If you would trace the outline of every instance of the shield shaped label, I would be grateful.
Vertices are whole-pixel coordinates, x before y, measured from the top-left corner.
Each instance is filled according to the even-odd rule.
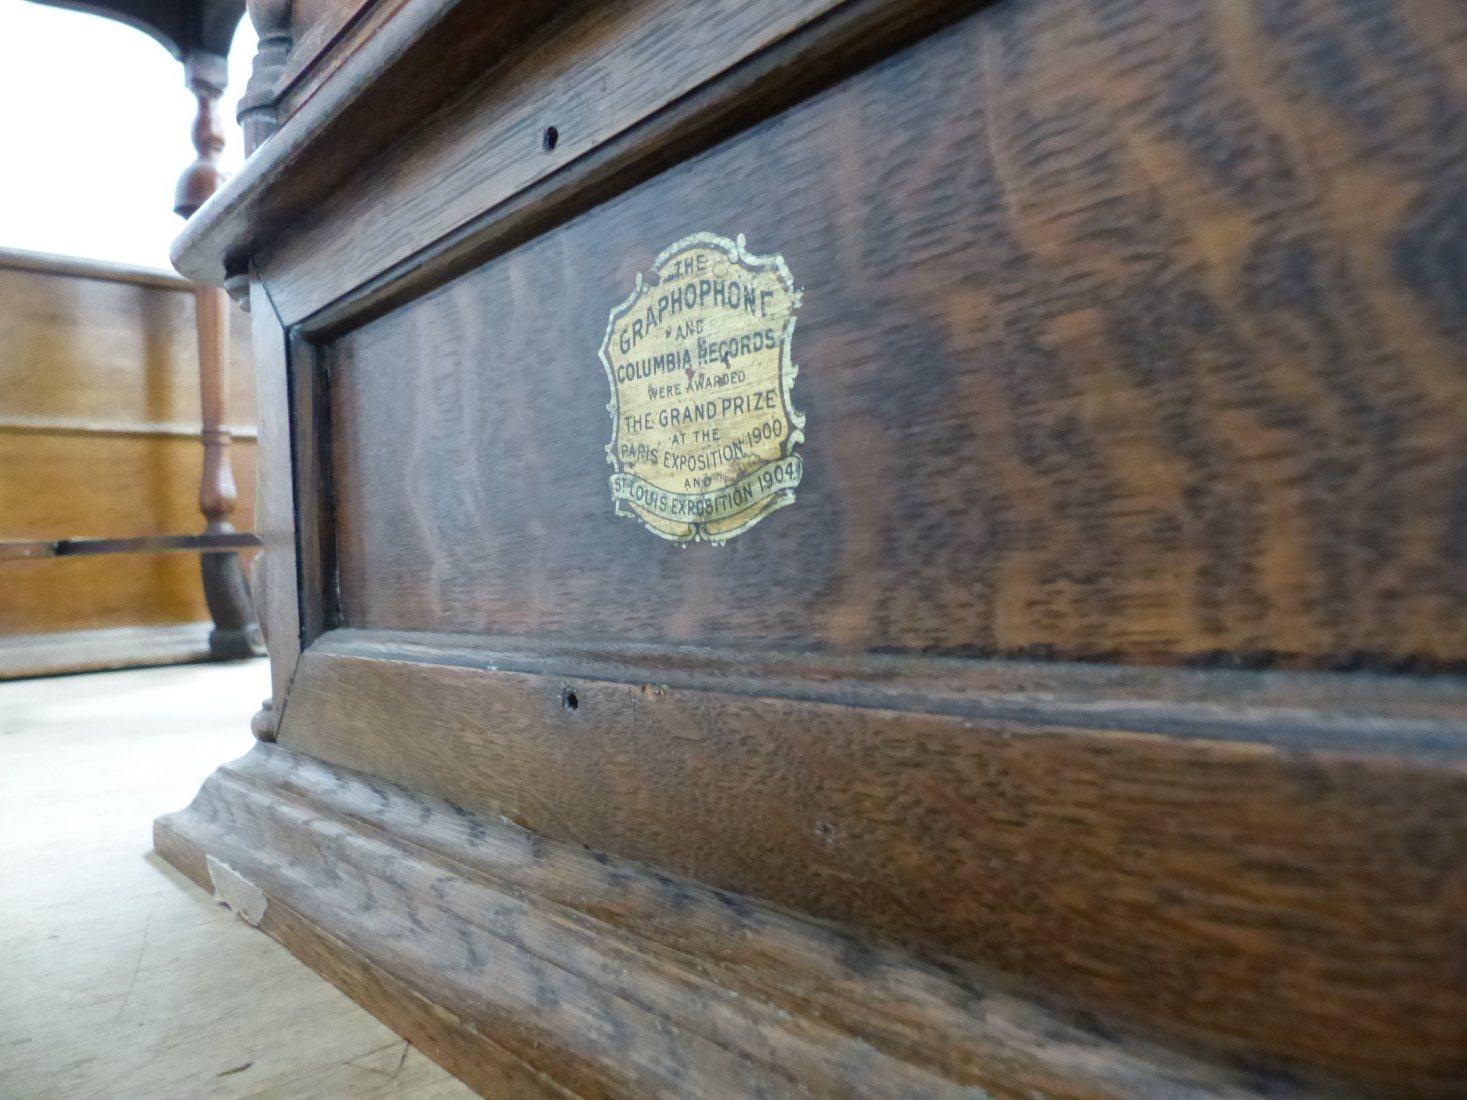
[[[658,256],[647,279],[639,273],[634,293],[611,313],[600,356],[610,381],[613,433],[606,453],[614,471],[609,481],[616,514],[634,518],[662,538],[684,544],[702,539],[718,545],[749,529],[771,511],[792,503],[804,469],[794,446],[804,441],[805,417],[793,408],[791,392],[798,369],[791,358],[791,343],[801,296],[781,255],[755,256],[746,251],[743,235],[734,240],[699,232],[675,243]]]

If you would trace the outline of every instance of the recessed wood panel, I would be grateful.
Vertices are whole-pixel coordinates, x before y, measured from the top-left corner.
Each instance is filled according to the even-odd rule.
[[[1467,358],[1460,265],[1467,191],[1467,93],[1451,73],[1464,16],[1450,0],[1294,6],[1143,0],[1126,5],[1016,1],[993,8],[338,341],[330,353],[342,607],[350,625],[499,634],[969,654],[1026,652],[1124,660],[1438,667],[1467,658]],[[608,315],[664,246],[698,230],[746,236],[752,252],[783,254],[805,298],[794,340],[796,406],[809,416],[799,499],[726,547],[676,548],[613,513],[607,479],[608,383],[596,356]]]

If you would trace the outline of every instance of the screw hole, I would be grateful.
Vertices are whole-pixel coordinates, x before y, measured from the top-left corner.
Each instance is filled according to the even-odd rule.
[[[545,152],[551,152],[557,147],[559,136],[558,131],[556,127],[550,125],[544,132],[542,140],[542,145]]]
[[[574,712],[578,710],[579,704],[578,696],[575,691],[567,689],[562,694],[561,701],[565,710],[569,712]]]

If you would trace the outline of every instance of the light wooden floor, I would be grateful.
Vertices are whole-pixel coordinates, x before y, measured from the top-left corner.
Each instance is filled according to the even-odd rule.
[[[0,1100],[316,1100],[397,1098],[467,1100],[474,1095],[263,935],[249,927],[151,853],[151,819],[185,805],[212,768],[249,750],[248,720],[269,688],[266,664],[257,662],[165,668],[0,683]]]

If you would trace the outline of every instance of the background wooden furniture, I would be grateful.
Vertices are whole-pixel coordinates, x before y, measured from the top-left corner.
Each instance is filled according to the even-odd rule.
[[[64,535],[134,537],[196,530],[201,469],[199,376],[193,285],[172,274],[7,250],[0,255],[0,521],[2,539],[49,539]],[[0,676],[207,657],[210,624],[195,557],[168,553],[0,563]],[[247,531],[253,517],[255,408],[248,325],[236,325],[230,337],[232,431],[242,491],[237,517]]]
[[[249,293],[260,377],[264,602],[276,692],[251,757],[219,770],[188,810],[157,822],[157,848],[487,1096],[1460,1096],[1467,1076],[1467,684],[1463,294],[1467,11],[1449,0],[1242,6],[1215,0],[577,4],[495,8],[428,0],[361,8],[276,99],[278,128],[175,245],[180,271]],[[701,231],[782,255],[802,291],[794,401],[808,418],[798,499],[725,546],[674,546],[614,512],[608,487],[607,319],[669,244]]]
[[[192,136],[197,156],[178,181],[174,202],[175,213],[188,218],[225,178],[217,163],[226,139],[217,119],[217,105],[227,85],[227,57],[234,32],[244,11],[244,0],[102,0],[78,4],[67,0],[36,0],[120,20],[152,36],[183,65],[186,85],[198,101]],[[222,289],[203,286],[195,290],[204,458],[198,505],[206,520],[203,543],[237,541],[231,518],[237,499],[230,457],[231,437],[224,424],[229,334],[229,310]],[[226,659],[263,655],[263,645],[243,564],[236,550],[216,547],[200,554],[204,594],[214,626],[208,637],[208,649],[213,658]],[[118,544],[115,553],[149,552],[147,547]],[[98,546],[96,552],[114,552]]]

